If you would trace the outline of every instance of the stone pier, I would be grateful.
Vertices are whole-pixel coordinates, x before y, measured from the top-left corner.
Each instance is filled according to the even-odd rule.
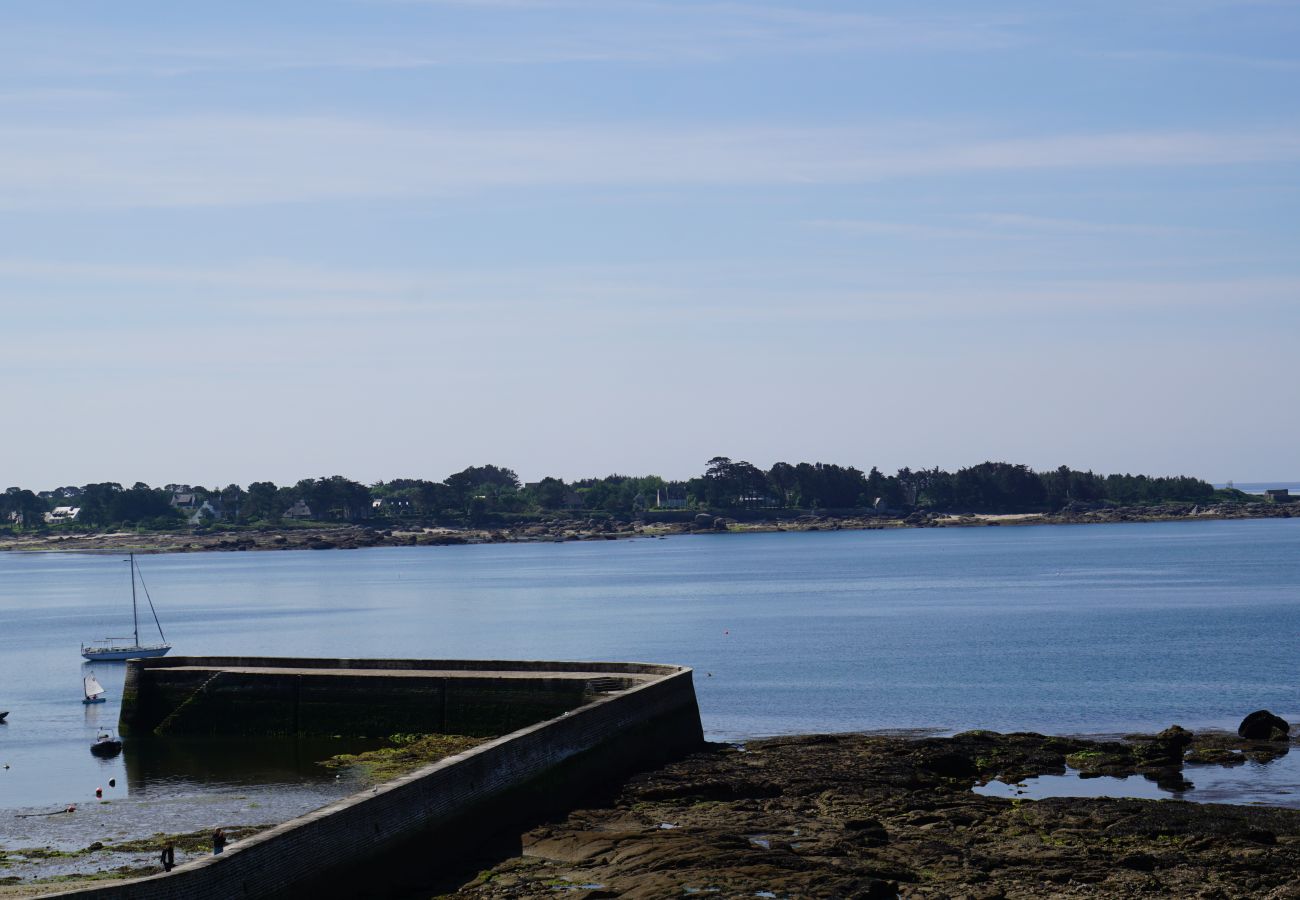
[[[254,736],[335,734],[376,737],[397,733],[458,733],[497,738],[229,846],[225,854],[188,863],[168,873],[59,895],[92,898],[216,900],[286,896],[343,897],[385,893],[377,879],[401,876],[402,861],[416,861],[423,874],[456,864],[468,846],[570,805],[598,785],[699,748],[703,739],[690,668],[670,665],[593,662],[174,657],[128,662],[120,727],[130,754],[132,737],[180,735]]]

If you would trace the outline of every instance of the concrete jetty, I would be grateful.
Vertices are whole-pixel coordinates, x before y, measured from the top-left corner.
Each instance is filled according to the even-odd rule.
[[[224,854],[187,863],[169,873],[56,895],[85,898],[196,898],[301,896],[340,897],[375,892],[377,878],[402,878],[402,861],[415,861],[424,875],[457,861],[469,845],[570,805],[597,785],[689,752],[704,742],[690,668],[670,665],[596,662],[173,657],[128,662],[120,725],[129,755],[132,739],[147,735],[266,735],[455,733],[497,738],[229,846]]]
[[[662,676],[661,667],[632,664],[612,668],[607,664],[534,661],[230,658],[178,657],[139,661],[128,669],[119,731],[125,736],[160,735],[288,736],[337,735],[356,737],[381,737],[397,733],[451,733],[478,736],[500,735],[579,707],[602,693],[626,689]]]

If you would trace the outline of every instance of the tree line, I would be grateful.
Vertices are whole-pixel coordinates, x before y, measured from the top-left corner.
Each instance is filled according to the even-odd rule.
[[[892,475],[828,463],[774,463],[767,471],[746,461],[717,456],[709,460],[702,475],[683,481],[669,481],[655,475],[638,476],[614,475],[570,481],[552,477],[524,484],[512,469],[495,465],[472,466],[437,481],[406,477],[367,485],[339,476],[308,478],[283,487],[266,480],[221,488],[174,484],[154,488],[139,482],[128,488],[110,481],[38,492],[12,486],[0,495],[0,528],[25,529],[67,526],[170,528],[189,522],[197,525],[279,523],[289,519],[343,522],[409,517],[473,524],[574,511],[627,515],[662,509],[729,511],[746,509],[866,511],[894,514],[913,511],[1007,513],[1056,511],[1070,504],[1133,505],[1173,502],[1201,503],[1216,498],[1216,490],[1198,478],[1116,474],[1102,475],[1063,466],[1042,473],[1020,464],[988,462],[956,470],[902,468]],[[60,507],[78,509],[75,520],[55,514]]]

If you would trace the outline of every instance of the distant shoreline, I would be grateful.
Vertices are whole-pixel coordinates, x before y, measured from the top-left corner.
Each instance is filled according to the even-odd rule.
[[[726,534],[918,528],[980,527],[1282,518],[1300,518],[1300,504],[1258,503],[1180,504],[1140,507],[1117,507],[1044,513],[939,514],[919,511],[906,516],[818,515],[764,518],[761,511],[746,512],[743,520],[702,512],[687,522],[568,518],[487,528],[436,526],[410,523],[318,524],[245,527],[234,529],[189,529],[166,532],[87,532],[0,536],[0,551],[29,552],[66,551],[70,552],[131,551],[150,553],[352,549],[381,546],[436,546],[501,543],[535,543],[653,538],[692,534]]]

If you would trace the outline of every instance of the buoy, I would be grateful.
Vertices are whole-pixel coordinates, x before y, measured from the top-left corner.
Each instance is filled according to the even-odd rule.
[[[103,794],[103,790],[102,787],[97,787],[95,790],[95,796],[98,798],[102,798]]]
[[[108,783],[110,787],[114,787],[116,786],[116,782],[115,778],[110,778],[109,782]]]

